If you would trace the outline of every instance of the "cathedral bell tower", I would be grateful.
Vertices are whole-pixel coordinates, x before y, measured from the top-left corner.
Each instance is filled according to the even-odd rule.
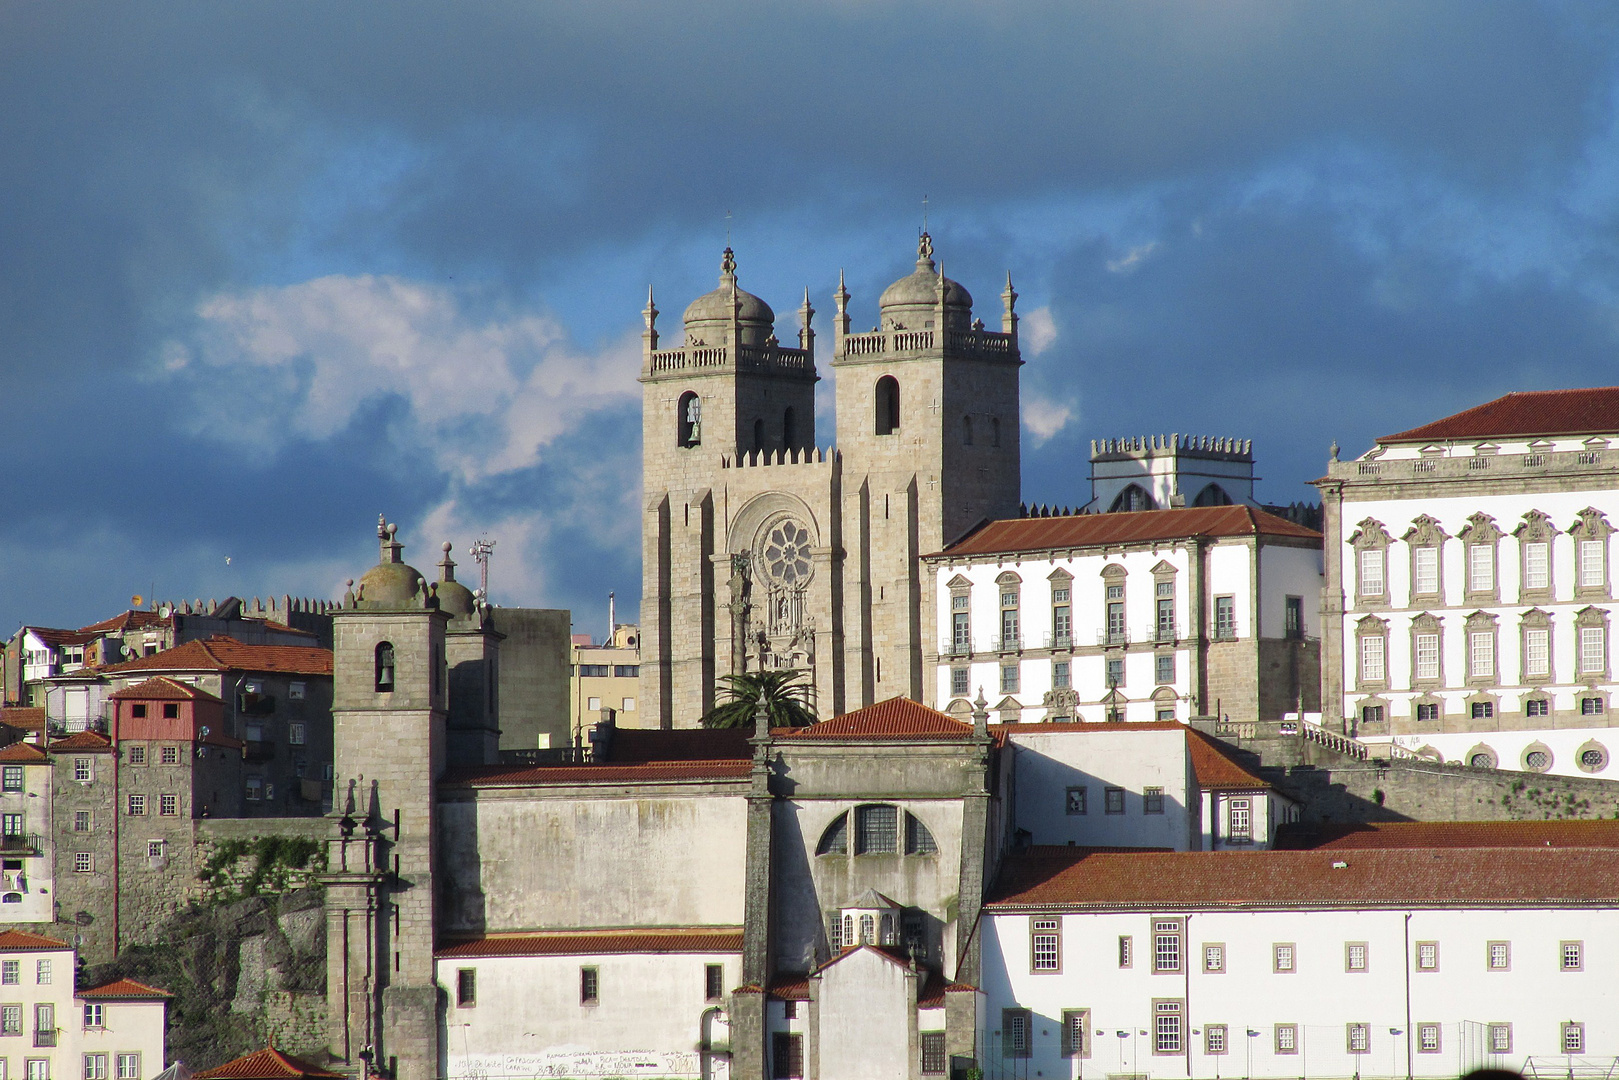
[[[397,1080],[434,1080],[438,1066],[438,998],[433,955],[435,924],[435,785],[445,766],[448,695],[445,636],[449,615],[440,610],[436,588],[402,560],[395,527],[379,520],[381,559],[333,612],[335,776],[325,884],[328,943],[328,1034],[335,1067],[360,1076],[373,1071]]]

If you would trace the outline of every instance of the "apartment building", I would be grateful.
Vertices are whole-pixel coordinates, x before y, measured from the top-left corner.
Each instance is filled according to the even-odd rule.
[[[599,646],[589,634],[572,635],[569,699],[574,737],[601,719],[601,709],[612,709],[618,726],[627,727],[658,726],[657,717],[649,715],[643,722],[643,710],[639,709],[640,639],[639,627],[634,624],[615,624],[611,638]]]

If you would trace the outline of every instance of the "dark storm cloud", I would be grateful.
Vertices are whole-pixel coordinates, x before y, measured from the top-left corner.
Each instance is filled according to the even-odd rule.
[[[0,621],[88,622],[121,600],[131,578],[160,580],[164,595],[328,590],[371,558],[368,524],[385,508],[421,546],[498,525],[513,602],[589,605],[609,587],[634,597],[639,432],[622,350],[632,347],[643,282],[656,280],[667,321],[711,282],[726,209],[733,210],[745,279],[787,316],[807,280],[823,313],[838,265],[848,266],[860,323],[886,280],[905,271],[921,193],[929,193],[946,270],[972,287],[988,322],[1007,265],[1051,339],[1025,370],[1030,402],[1044,418],[1024,465],[1030,498],[1074,501],[1071,476],[1090,436],[1180,429],[1255,437],[1271,497],[1300,497],[1334,436],[1348,448],[1511,387],[1613,382],[1619,177],[1613,106],[1615,21],[1608,5],[1434,3],[832,4],[350,4],[0,5],[0,417],[15,453],[0,473],[0,553],[14,569],[0,586]],[[486,405],[389,375],[388,358],[354,343],[390,335],[418,341],[410,377],[488,385]]]

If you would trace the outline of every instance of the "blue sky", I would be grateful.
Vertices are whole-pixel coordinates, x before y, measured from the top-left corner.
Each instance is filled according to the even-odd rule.
[[[1264,499],[1308,499],[1333,439],[1353,454],[1375,438],[1515,389],[1619,383],[1619,21],[1611,4],[1290,2],[641,4],[282,2],[43,5],[0,0],[0,422],[9,451],[0,471],[0,623],[82,624],[118,611],[131,596],[332,595],[373,561],[376,514],[398,521],[409,559],[426,568],[441,542],[496,537],[491,590],[497,603],[573,607],[580,629],[600,630],[609,588],[632,613],[639,593],[638,316],[650,281],[668,321],[713,282],[729,211],[742,282],[788,318],[807,286],[826,326],[839,267],[846,269],[856,324],[875,319],[875,295],[910,267],[923,194],[945,271],[973,290],[989,323],[1009,268],[1026,314],[1024,497],[1037,502],[1080,503],[1089,438],[1176,430],[1254,439]]]

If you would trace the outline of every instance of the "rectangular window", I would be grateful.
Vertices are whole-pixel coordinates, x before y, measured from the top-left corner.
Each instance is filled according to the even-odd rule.
[[[139,718],[144,719],[147,715],[147,707],[145,703],[133,703],[130,708],[132,718]]]
[[[41,959],[36,962],[36,985],[50,985],[53,981],[53,968],[51,959]]]
[[[166,719],[178,719],[180,715],[179,703],[165,703],[163,706],[163,717]]]
[[[22,1015],[22,1006],[18,1004],[0,1005],[0,1035],[21,1035],[23,1030]]]
[[[1119,584],[1110,584],[1105,587],[1105,599],[1110,600],[1122,600],[1124,596],[1124,586]]]
[[[1124,685],[1125,667],[1123,658],[1107,658],[1105,671],[1106,671],[1105,679],[1107,687],[1116,687]]]
[[[1251,799],[1246,798],[1231,798],[1227,805],[1227,840],[1233,842],[1250,842],[1252,837]]]
[[[1365,1054],[1369,1052],[1370,1034],[1369,1024],[1351,1022],[1346,1025],[1346,1050],[1352,1054]]]
[[[140,1074],[140,1055],[136,1053],[119,1053],[117,1057],[117,1080],[139,1080]],[[1,1076],[0,1080],[5,1080]]]
[[[1363,942],[1351,942],[1345,944],[1345,972],[1362,973],[1368,971],[1368,945]]]
[[[1106,604],[1106,622],[1107,640],[1110,644],[1122,642],[1125,638],[1126,633],[1124,607],[1122,601],[1111,601]]]
[[[1222,943],[1206,943],[1203,947],[1203,971],[1210,974],[1221,973],[1225,972],[1224,963],[1224,947]]]
[[[1494,562],[1495,550],[1492,545],[1476,544],[1468,547],[1469,584],[1470,590],[1475,593],[1489,592],[1494,589]]]
[[[1220,639],[1230,639],[1236,637],[1236,631],[1234,605],[1234,596],[1220,596],[1215,598],[1215,638]]]
[[[74,760],[74,781],[85,783],[92,781],[92,768],[90,759],[81,757]]]
[[[1018,1058],[1030,1057],[1032,1048],[1031,1027],[1031,1016],[1028,1009],[1002,1009],[1002,1038],[1003,1056]]]
[[[1087,811],[1087,788],[1083,786],[1067,787],[1065,795],[1065,812],[1069,815],[1085,815]]]
[[[803,1056],[803,1037],[801,1033],[787,1032],[774,1032],[772,1038],[772,1080],[800,1080],[804,1075]]]
[[[1286,596],[1285,601],[1285,633],[1288,638],[1294,640],[1302,640],[1305,635],[1305,628],[1303,598],[1298,596]]]
[[[1580,670],[1582,674],[1600,673],[1606,669],[1605,628],[1600,627],[1582,627],[1579,632],[1580,654]]]
[[[920,1070],[923,1075],[940,1075],[946,1071],[947,1062],[945,1032],[922,1032],[920,1036],[921,1061]]]
[[[146,764],[146,747],[144,743],[132,743],[127,745],[128,762],[132,765],[142,765]]]
[[[84,1080],[107,1080],[108,1055],[104,1053],[83,1054],[83,1066]]]
[[[724,998],[724,969],[722,964],[706,964],[705,969],[705,1000],[716,1003]]]
[[[1164,814],[1164,791],[1162,787],[1144,787],[1143,792],[1143,814]]]
[[[1019,688],[1019,665],[1015,664],[1001,665],[1001,673],[1000,688],[1002,693],[1016,693]]]
[[[1471,702],[1470,711],[1471,718],[1476,719],[1488,719],[1493,717],[1494,711],[1494,703],[1486,701]]]
[[[1369,635],[1361,638],[1361,680],[1366,683],[1381,683],[1385,675],[1385,658],[1384,639],[1381,635]]]
[[[179,764],[179,748],[174,745],[163,745],[160,749],[160,763],[166,765]]]
[[[1031,970],[1035,972],[1060,972],[1060,920],[1053,918],[1036,918],[1031,919]]]
[[[94,871],[94,862],[92,853],[81,853],[74,854],[74,871],[77,873],[90,873]]]
[[[0,791],[7,793],[22,793],[25,789],[25,771],[23,766],[13,765],[6,765],[0,772]]]
[[[25,1060],[26,1080],[50,1080],[50,1060],[30,1058]]]
[[[1428,942],[1418,941],[1416,945],[1416,969],[1421,972],[1432,972],[1439,970],[1439,947],[1437,942],[1427,941]]]
[[[1225,1055],[1228,1051],[1228,1029],[1226,1024],[1212,1024],[1204,1026],[1205,1042],[1204,1052],[1208,1055]]]
[[[1601,540],[1582,540],[1579,545],[1580,573],[1580,584],[1582,588],[1592,589],[1604,587],[1606,581],[1604,553],[1605,542]]]
[[[146,812],[146,796],[142,794],[130,793],[127,798],[127,811],[129,815],[138,816],[143,816]]]
[[[1273,972],[1278,973],[1292,973],[1295,969],[1295,945],[1291,943],[1275,943],[1273,947]]]
[[[164,857],[165,851],[165,841],[161,839],[152,839],[148,841],[148,858],[160,858]]]
[[[1525,715],[1532,717],[1543,717],[1549,715],[1549,700],[1545,698],[1532,698],[1525,701]]]
[[[20,813],[7,813],[0,816],[0,835],[8,837],[20,837],[24,835],[24,815]]]
[[[958,653],[965,653],[970,651],[971,647],[970,613],[966,611],[954,611],[952,617],[952,642],[954,650]]]
[[[580,1005],[596,1005],[599,1001],[599,970],[595,967],[580,967]]]
[[[1118,967],[1123,968],[1131,968],[1133,963],[1133,938],[1129,935],[1121,935],[1118,939]]]
[[[1360,595],[1364,597],[1382,597],[1385,591],[1384,572],[1384,552],[1380,549],[1365,549],[1360,552]]]
[[[1003,649],[1016,647],[1020,641],[1019,614],[1016,608],[1002,610],[1001,635]]]
[[[1529,628],[1524,631],[1524,673],[1526,678],[1532,679],[1543,678],[1549,675],[1549,661],[1550,655],[1549,646],[1550,630],[1542,628]]]
[[[1419,1053],[1437,1053],[1441,1051],[1440,1025],[1433,1023],[1422,1023],[1417,1025],[1417,1048]]]
[[[1182,1002],[1177,1001],[1154,1001],[1155,1026],[1154,1031],[1154,1053],[1159,1054],[1176,1054],[1182,1052],[1183,1040],[1182,1024],[1183,1016]]]
[[[897,849],[897,808],[890,805],[861,806],[856,810],[857,840],[856,854],[896,853]]]
[[[1059,647],[1068,646],[1072,641],[1072,617],[1070,605],[1065,604],[1053,606],[1053,645]]]
[[[35,1026],[35,1046],[42,1046],[55,1045],[55,1037],[57,1032],[55,1017],[55,1007],[53,1003],[37,1003],[34,1007]]]
[[[1560,966],[1562,971],[1579,971],[1583,969],[1583,943],[1579,941],[1565,941],[1560,944]]]
[[[1561,1039],[1562,1053],[1566,1055],[1585,1053],[1584,1023],[1566,1022],[1562,1024],[1562,1035]]]
[[[171,794],[162,794],[159,799],[160,815],[165,816],[174,816],[178,814],[178,796]]]
[[[1415,636],[1415,678],[1422,680],[1436,680],[1440,678],[1440,660],[1439,635],[1434,633],[1420,633]]]
[[[476,977],[477,973],[475,969],[463,968],[457,970],[457,1007],[472,1007],[476,1005],[477,999]]]
[[[1052,687],[1059,689],[1067,689],[1071,687],[1070,661],[1054,661],[1052,665]]]
[[[1155,682],[1159,684],[1172,684],[1176,679],[1175,671],[1176,666],[1174,653],[1163,653],[1155,656]]]
[[[1503,971],[1510,970],[1510,943],[1503,941],[1492,941],[1487,943],[1487,969],[1493,971]]]
[[[1438,560],[1439,548],[1431,546],[1417,547],[1413,552],[1413,579],[1412,592],[1419,594],[1436,594],[1439,590]]]
[[[1275,1053],[1280,1054],[1296,1054],[1298,1047],[1297,1024],[1277,1024],[1274,1030],[1274,1037]]]
[[[1175,612],[1173,599],[1158,599],[1156,603],[1156,635],[1159,640],[1172,641],[1175,637]]]
[[[0,961],[0,985],[19,985],[21,965],[19,960]]]
[[[1154,922],[1154,972],[1179,972],[1181,968],[1183,925],[1177,920],[1159,920]]]
[[[1089,1025],[1089,1009],[1082,1010],[1065,1010],[1062,1015],[1063,1025],[1062,1052],[1065,1057],[1085,1058],[1090,1056]]]
[[[1512,1025],[1508,1023],[1494,1023],[1489,1025],[1489,1047],[1491,1053],[1504,1054],[1512,1052]]]
[[[1104,792],[1105,800],[1105,813],[1111,815],[1121,815],[1125,813],[1125,793],[1123,788],[1113,787],[1107,787]]]
[[[1523,546],[1524,564],[1524,588],[1530,590],[1544,590],[1549,588],[1549,545],[1545,542],[1529,542]]]
[[[1579,702],[1581,715],[1602,715],[1605,710],[1605,704],[1602,698],[1582,697]]]
[[[1384,707],[1380,705],[1368,705],[1361,708],[1361,719],[1364,724],[1381,724],[1384,719]]]
[[[1469,634],[1469,675],[1476,678],[1489,678],[1494,676],[1494,631],[1476,631]]]
[[[250,801],[261,801],[264,797],[264,781],[262,777],[256,776],[250,776],[245,779],[245,798]]]
[[[306,724],[299,722],[289,723],[288,729],[289,735],[288,741],[290,745],[298,746],[305,745],[306,739]]]
[[[1416,707],[1416,720],[1421,721],[1437,721],[1440,717],[1440,706],[1436,703],[1419,703]]]
[[[963,697],[969,694],[969,672],[967,668],[952,668],[951,673],[951,696],[956,697]]]
[[[88,811],[74,811],[73,831],[77,833],[87,833],[91,831],[91,813]]]

